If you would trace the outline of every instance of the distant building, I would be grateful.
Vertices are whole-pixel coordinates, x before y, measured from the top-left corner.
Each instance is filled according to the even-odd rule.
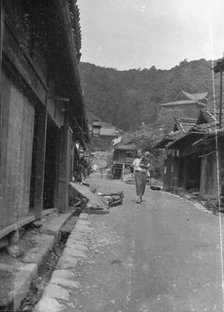
[[[115,126],[103,121],[96,117],[93,122],[89,125],[89,130],[91,134],[91,144],[90,149],[93,151],[111,151],[113,148],[113,140],[119,137],[120,132]]]
[[[112,170],[114,180],[115,179],[120,179],[124,177],[124,175],[129,174],[133,172],[132,166],[131,165],[136,156],[137,149],[135,144],[127,144],[125,145],[118,145],[114,150],[113,156],[113,160],[114,164]]]
[[[145,125],[143,124],[140,129],[135,132],[131,134],[127,132],[121,139],[121,137],[117,140],[117,144],[114,144],[114,148],[113,159],[114,163],[112,171],[113,171],[113,177],[116,179],[123,179],[128,176],[129,178],[133,172],[132,163],[136,156],[138,149],[144,150],[148,150],[151,148],[152,140],[152,131],[147,130]]]
[[[189,93],[185,91],[181,91],[172,101],[165,103],[161,103],[161,107],[164,109],[171,111],[175,111],[174,116],[186,118],[197,118],[199,115],[201,110],[207,108],[207,104],[208,100],[207,96],[207,92],[199,93]]]

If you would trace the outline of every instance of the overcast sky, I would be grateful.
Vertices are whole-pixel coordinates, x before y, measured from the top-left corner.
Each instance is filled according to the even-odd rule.
[[[82,61],[93,63],[97,65],[116,68],[119,70],[135,68],[150,68],[153,64],[159,69],[169,69],[177,65],[184,59],[193,60],[204,58],[208,60],[222,57],[224,50],[224,0],[77,0],[80,9],[82,34]]]

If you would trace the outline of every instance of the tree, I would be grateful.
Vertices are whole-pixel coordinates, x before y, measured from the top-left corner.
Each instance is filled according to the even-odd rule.
[[[168,129],[170,125],[171,116],[161,116],[159,110],[159,104],[163,102],[168,102],[177,96],[182,89],[192,93],[201,92],[208,92],[209,105],[213,106],[213,79],[211,67],[211,62],[203,59],[196,61],[189,61],[185,59],[177,66],[169,70],[164,70],[156,69],[154,65],[150,69],[118,71],[114,69],[101,67],[87,63],[80,63],[80,72],[81,78],[87,110],[89,109],[103,120],[107,121],[124,130],[137,129],[142,122],[149,124],[157,124],[162,118]],[[217,101],[219,101],[219,80],[218,75],[215,78],[215,88],[217,96]]]

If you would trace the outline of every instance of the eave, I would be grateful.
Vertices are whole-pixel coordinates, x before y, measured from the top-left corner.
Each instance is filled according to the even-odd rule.
[[[55,0],[55,11],[49,12],[51,20],[49,27],[49,32],[50,36],[49,41],[50,47],[50,53],[48,53],[48,60],[51,68],[51,72],[53,73],[62,94],[62,96],[69,98],[70,102],[67,108],[68,118],[69,123],[77,139],[79,139],[83,144],[89,141],[88,126],[85,109],[84,99],[80,81],[80,77],[78,65],[79,60],[77,57],[77,52],[74,40],[74,36],[73,34],[69,8],[67,0]]]
[[[198,140],[203,137],[204,137],[204,133],[198,132],[192,132],[194,131],[190,132],[186,134],[180,138],[179,138],[173,142],[167,145],[168,149],[175,149],[179,148],[184,145],[184,141],[185,141],[190,138],[193,140],[194,137],[196,142]]]

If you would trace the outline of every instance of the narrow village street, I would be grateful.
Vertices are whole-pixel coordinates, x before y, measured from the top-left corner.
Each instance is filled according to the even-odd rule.
[[[224,1],[171,1],[153,0],[149,1],[59,0],[52,1],[38,0],[0,0],[0,67],[0,261],[0,312],[224,312],[224,139],[223,74],[224,70],[223,37],[223,21]],[[147,186],[141,203],[147,179],[151,182]]]
[[[159,312],[222,311],[222,300],[219,219],[217,215],[210,214],[207,210],[199,210],[191,203],[171,194],[160,191],[153,191],[147,186],[144,200],[140,205],[135,203],[135,190],[134,185],[128,185],[116,180],[106,180],[96,176],[91,178],[87,182],[97,187],[97,192],[106,192],[124,190],[124,201],[123,205],[111,208],[109,214],[81,214],[82,225],[75,227],[69,238],[70,242],[74,246],[79,245],[76,255],[68,250],[67,254],[70,258],[74,256],[74,266],[66,270],[66,264],[53,276],[70,280],[69,292],[64,294],[56,288],[49,288],[39,305],[37,311],[47,311],[48,296],[60,302],[60,306],[54,305],[54,311],[99,312]],[[66,289],[66,283],[62,284],[62,288]]]

